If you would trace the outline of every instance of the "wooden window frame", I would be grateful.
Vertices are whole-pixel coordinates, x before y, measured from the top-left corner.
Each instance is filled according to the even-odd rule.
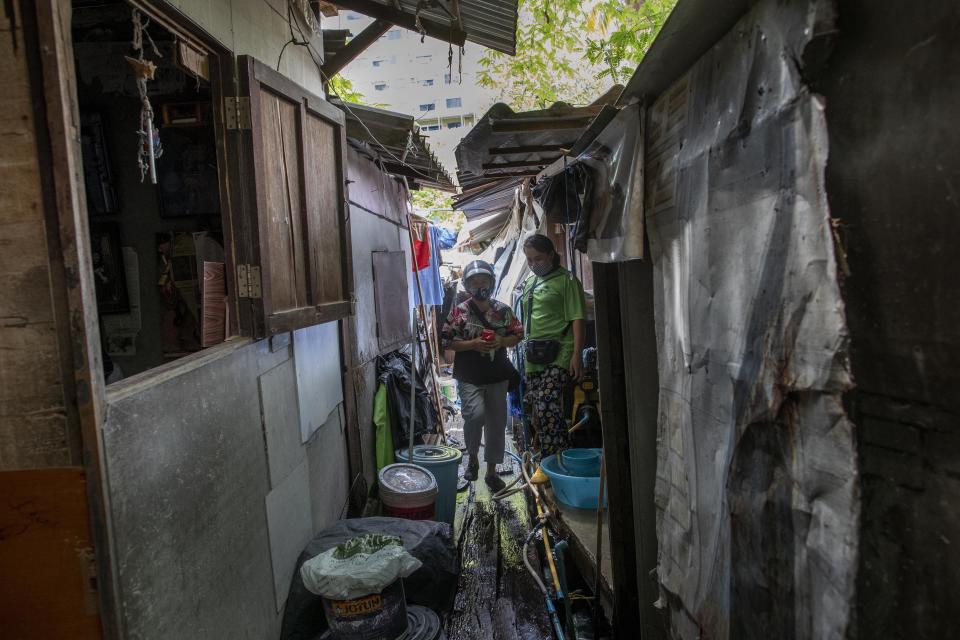
[[[240,189],[241,211],[234,227],[237,237],[237,273],[242,273],[245,265],[259,269],[259,295],[238,296],[241,332],[257,339],[305,327],[342,319],[353,314],[355,305],[346,172],[346,127],[343,112],[253,57],[239,55],[240,99],[249,101],[249,121],[231,133],[228,147],[234,166],[230,177]],[[273,307],[271,285],[273,264],[269,244],[266,164],[268,160],[260,115],[265,106],[261,97],[262,90],[297,105],[296,150],[304,159],[297,167],[285,167],[289,173],[295,170],[300,208],[290,212],[292,222],[301,222],[307,234],[304,239],[306,298],[302,306],[292,309],[277,309]],[[308,215],[310,174],[307,161],[315,152],[306,140],[305,123],[308,115],[334,128],[333,134],[336,184],[335,202],[339,227],[338,258],[340,274],[340,297],[334,301],[321,301],[318,289],[322,273],[315,263],[316,247],[311,243],[310,234],[317,222]]]

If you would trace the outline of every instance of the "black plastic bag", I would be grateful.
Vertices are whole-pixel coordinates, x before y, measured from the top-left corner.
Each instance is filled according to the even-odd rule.
[[[409,444],[410,404],[410,356],[398,350],[377,358],[378,380],[387,387],[387,402],[390,418],[394,449],[406,448]],[[416,382],[416,410],[414,428],[416,443],[423,443],[422,436],[427,433],[438,433],[440,422],[433,399],[421,376],[417,371]]]
[[[403,580],[407,603],[429,607],[442,616],[452,606],[458,578],[458,559],[451,526],[447,523],[380,517],[343,520],[320,534],[309,543],[298,559],[285,607],[280,640],[313,640],[328,628],[320,597],[307,591],[300,574],[300,567],[309,559],[347,540],[364,533],[383,533],[400,537],[406,550],[423,563],[420,569]]]

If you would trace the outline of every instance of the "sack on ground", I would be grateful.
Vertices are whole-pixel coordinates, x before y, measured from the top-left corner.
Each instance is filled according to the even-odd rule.
[[[314,640],[327,630],[327,622],[319,596],[313,594],[305,587],[300,568],[305,563],[320,554],[359,535],[371,533],[396,536],[402,539],[406,550],[424,565],[403,580],[407,603],[426,606],[438,612],[446,611],[452,606],[459,573],[458,549],[454,543],[452,527],[448,523],[379,517],[340,520],[317,535],[306,547],[297,560],[297,568],[292,578],[288,597],[284,611],[280,640]]]
[[[399,537],[381,534],[364,534],[353,538],[317,556],[302,565],[301,573],[305,586],[310,592],[331,600],[348,600],[380,592],[399,578],[407,577],[419,568],[422,563],[405,550],[402,541]]]

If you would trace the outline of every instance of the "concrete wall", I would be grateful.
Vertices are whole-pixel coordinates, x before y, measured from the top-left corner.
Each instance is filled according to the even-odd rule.
[[[310,395],[326,395],[327,401],[312,408],[324,414],[307,416],[300,381],[313,377],[309,370],[338,365],[336,324],[314,327],[256,343],[235,339],[186,362],[178,362],[111,386],[108,392],[108,413],[103,435],[113,510],[112,515],[125,636],[135,638],[276,637],[296,558],[313,535],[339,519],[346,498],[349,480],[341,401],[324,389],[308,389]],[[302,420],[321,425],[304,444],[301,434]],[[307,335],[315,348],[305,352],[296,348],[297,339]]]
[[[960,48],[960,7],[952,0],[936,0],[915,6],[889,1],[839,1],[839,40],[817,89],[825,95],[830,144],[827,185],[831,209],[840,222],[839,236],[849,270],[842,285],[852,342],[852,363],[857,389],[850,400],[853,419],[858,424],[862,482],[861,556],[858,583],[859,638],[941,638],[954,636],[960,621],[956,598],[960,585],[956,546],[960,540],[960,517],[955,506],[960,502],[960,378],[960,282],[952,259],[960,236],[960,132],[955,119],[960,110]]]

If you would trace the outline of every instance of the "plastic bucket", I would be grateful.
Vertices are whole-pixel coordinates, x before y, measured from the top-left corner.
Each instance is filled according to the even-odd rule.
[[[436,502],[436,520],[453,524],[456,507],[456,498],[458,479],[458,468],[463,454],[456,448],[444,445],[416,445],[413,450],[413,463],[431,471],[436,478],[438,491]],[[400,449],[396,451],[396,460],[409,461],[408,449]]]
[[[456,382],[453,378],[447,377],[441,377],[439,381],[441,393],[446,397],[452,401],[455,401],[457,397]]]
[[[576,448],[562,451],[560,455],[561,468],[561,472],[569,472],[569,475],[580,476],[599,476],[601,463],[601,450],[596,448]]]
[[[585,509],[596,509],[598,505],[598,498],[600,485],[599,468],[596,475],[580,476],[564,472],[559,465],[555,454],[542,460],[540,467],[550,479],[554,495],[561,503],[570,507]],[[607,494],[605,490],[603,503],[606,507]]]
[[[408,618],[402,581],[398,579],[378,594],[373,594],[350,600],[330,600],[321,597],[329,628],[329,638],[336,640],[394,640],[407,632]]]
[[[431,520],[435,519],[438,490],[437,480],[431,472],[421,466],[404,463],[399,463],[385,466],[379,474],[380,497],[385,515],[414,520]]]

